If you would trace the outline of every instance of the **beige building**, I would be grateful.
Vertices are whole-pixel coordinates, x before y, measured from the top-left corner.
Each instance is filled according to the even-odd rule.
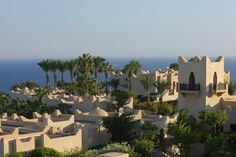
[[[189,60],[188,60],[183,57],[179,57],[179,95],[178,99],[179,109],[184,108],[189,109],[190,113],[195,116],[198,116],[199,111],[208,107],[219,109],[221,104],[220,101],[224,96],[228,95],[228,84],[230,81],[230,72],[225,72],[224,65],[224,57],[218,57],[215,61],[211,61],[207,56],[201,58],[199,57],[195,57]]]
[[[109,142],[111,135],[107,133],[106,129],[102,127],[102,118],[109,115],[103,110],[99,108],[97,108],[82,117],[81,117],[80,113],[76,113],[75,115],[63,114],[57,109],[52,115],[45,113],[41,116],[38,112],[33,114],[33,119],[28,119],[22,116],[19,116],[15,114],[9,117],[6,113],[2,114],[0,118],[0,156],[4,156],[6,154],[10,154],[18,152],[27,152],[34,149],[38,147],[48,147],[53,148],[61,152],[75,148],[89,148],[105,144]]]
[[[178,84],[178,71],[176,71],[172,69],[168,69],[162,70],[160,69],[153,72],[146,71],[142,70],[140,70],[140,72],[135,75],[133,75],[131,79],[132,79],[131,84],[132,82],[132,89],[137,95],[141,95],[146,96],[146,92],[143,86],[140,81],[141,80],[147,75],[147,76],[151,77],[156,81],[160,80],[164,80],[169,81],[171,85],[170,86],[169,90],[165,93],[163,97],[163,101],[173,101],[177,100],[178,96],[177,88]],[[114,71],[111,75],[112,79],[117,79],[119,80],[119,84],[118,89],[124,91],[129,91],[129,84],[128,77],[127,75],[122,73],[123,72],[114,73]],[[158,90],[154,87],[150,89],[150,93],[156,93],[157,91]],[[157,103],[159,100],[159,98],[157,98]]]
[[[188,109],[192,115],[198,117],[200,111],[206,108],[218,109],[219,110],[224,109],[228,114],[228,120],[224,126],[224,131],[236,131],[236,97],[234,94],[233,96],[228,94],[228,85],[230,81],[230,72],[225,72],[224,65],[224,57],[220,56],[214,61],[210,60],[207,56],[201,58],[199,57],[195,57],[189,60],[188,60],[183,57],[179,57],[179,90],[178,105],[179,109],[184,108]]]

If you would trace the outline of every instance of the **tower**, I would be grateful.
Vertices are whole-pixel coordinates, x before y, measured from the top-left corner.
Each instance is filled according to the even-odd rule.
[[[192,58],[189,60],[187,60],[183,57],[179,57],[178,61],[179,63],[179,90],[178,103],[179,109],[185,108],[189,110],[190,114],[195,115],[193,116],[198,116],[198,112],[206,108],[212,108],[216,109],[220,108],[220,103],[223,96],[228,94],[228,84],[230,80],[230,72],[225,72],[224,67],[224,57],[220,56],[215,61],[211,61],[207,56],[201,57],[203,58],[197,57]]]

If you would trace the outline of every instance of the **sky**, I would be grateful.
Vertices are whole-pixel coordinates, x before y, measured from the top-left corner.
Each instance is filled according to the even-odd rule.
[[[236,57],[236,0],[37,0],[0,0],[0,59],[21,59],[56,58],[70,58],[77,57],[83,53],[89,53],[96,56],[100,56],[112,58],[139,57],[166,57],[206,55],[211,56],[223,55],[229,57]]]

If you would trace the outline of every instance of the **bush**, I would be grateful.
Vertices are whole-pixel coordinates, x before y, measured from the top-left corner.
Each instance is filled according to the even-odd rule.
[[[166,104],[158,105],[158,109],[157,114],[165,116],[171,116],[174,112],[174,108],[172,104],[170,104],[164,103]]]
[[[24,153],[22,152],[17,152],[19,153],[15,153],[10,155],[5,155],[5,157],[24,157]]]
[[[139,155],[135,152],[134,151],[130,145],[128,143],[124,142],[122,143],[115,143],[109,144],[100,150],[99,149],[99,154],[107,153],[109,152],[113,152],[128,153],[129,155],[129,157],[139,157]]]
[[[83,149],[77,148],[73,149],[71,149],[71,150],[64,152],[63,156],[66,157],[96,157],[98,152],[97,150],[93,150],[87,151]]]
[[[43,147],[42,148],[38,148],[34,150],[33,149],[30,153],[30,156],[28,157],[63,157],[63,155],[59,152],[51,148],[47,148]]]
[[[28,87],[29,89],[33,89],[41,87],[39,85],[39,84],[34,81],[27,80],[27,81],[20,83],[15,83],[12,87],[13,90],[17,90],[15,89],[18,88],[22,89]]]
[[[151,157],[152,152],[154,148],[154,143],[152,141],[145,139],[141,139],[139,140],[135,140],[134,145],[134,151],[137,152],[140,156],[145,157]]]
[[[149,140],[154,142],[157,141],[158,133],[158,127],[155,125],[150,123],[146,123],[142,125],[142,138],[145,139]]]

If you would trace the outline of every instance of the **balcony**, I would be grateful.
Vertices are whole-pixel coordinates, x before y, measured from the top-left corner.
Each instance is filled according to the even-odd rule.
[[[211,93],[223,93],[227,91],[227,84],[225,83],[220,83],[218,84],[211,84],[209,85],[209,89]]]
[[[181,83],[179,87],[179,92],[182,93],[200,93],[200,83],[196,84],[189,84]]]

